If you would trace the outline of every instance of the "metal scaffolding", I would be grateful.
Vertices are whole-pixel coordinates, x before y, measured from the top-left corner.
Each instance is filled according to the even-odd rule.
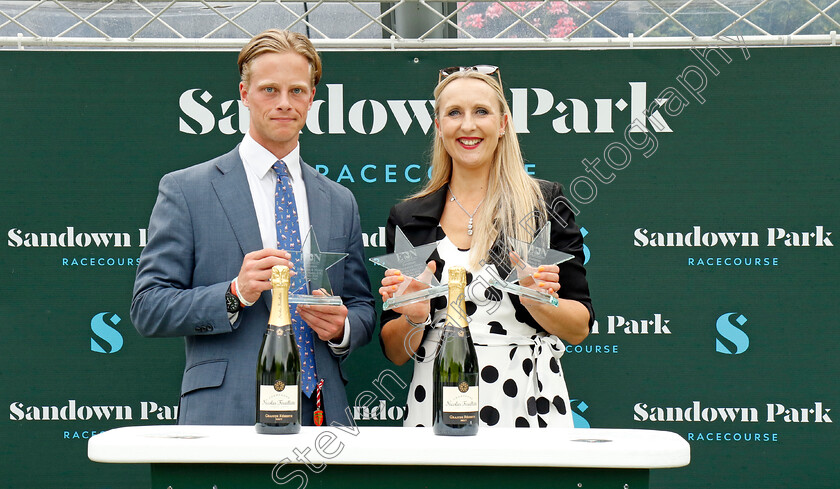
[[[751,46],[798,45],[836,45],[836,33],[840,28],[840,0],[639,0],[506,2],[498,0],[480,0],[468,2],[429,2],[425,0],[402,0],[387,3],[346,0],[319,0],[307,2],[274,0],[181,1],[107,0],[72,1],[56,0],[0,0],[0,49],[117,49],[239,49],[251,36],[271,26],[306,33],[319,49],[435,49],[480,48],[488,49],[549,48],[669,47],[725,44],[734,37]]]

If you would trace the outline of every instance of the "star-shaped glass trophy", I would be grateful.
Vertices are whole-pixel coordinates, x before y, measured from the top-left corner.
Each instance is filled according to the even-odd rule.
[[[383,304],[383,310],[387,310],[413,303],[427,300],[447,294],[449,288],[445,285],[441,286],[427,264],[429,258],[438,245],[439,241],[415,247],[411,243],[397,225],[395,232],[395,245],[393,253],[370,258],[370,261],[387,269],[398,269],[408,280],[403,281],[394,295]],[[406,291],[413,282],[415,289],[418,284],[422,289],[410,292]]]
[[[311,226],[302,244],[301,254],[304,275],[308,288],[302,287],[294,291],[290,291],[289,304],[303,304],[342,305],[341,297],[332,295],[332,291],[327,271],[331,267],[345,258],[348,253],[321,252],[313,229]],[[318,295],[306,294],[307,291],[322,290],[327,295]]]
[[[555,250],[550,248],[551,222],[547,222],[538,232],[532,242],[528,243],[513,239],[510,254],[511,270],[506,279],[502,280],[498,277],[493,280],[495,286],[516,295],[523,296],[541,302],[556,306],[560,303],[557,298],[544,292],[527,287],[521,284],[540,280],[533,277],[540,265],[553,265],[561,263],[573,258],[573,255]]]

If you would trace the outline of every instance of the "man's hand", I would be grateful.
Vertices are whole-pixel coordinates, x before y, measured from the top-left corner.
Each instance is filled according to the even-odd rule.
[[[245,255],[238,277],[238,292],[241,298],[250,303],[257,301],[263,291],[271,289],[270,277],[272,267],[277,265],[286,266],[293,270],[295,265],[290,261],[291,255],[284,250],[270,249],[262,249]]]
[[[325,341],[337,339],[341,339],[344,334],[345,322],[347,315],[347,308],[343,304],[337,306],[329,305],[307,304],[297,304],[297,310],[301,318],[308,324],[321,340]],[[325,296],[327,295],[323,289],[313,291],[312,295]]]

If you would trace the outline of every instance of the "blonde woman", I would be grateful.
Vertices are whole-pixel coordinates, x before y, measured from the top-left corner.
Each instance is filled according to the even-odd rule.
[[[573,427],[569,397],[559,360],[565,350],[564,343],[579,344],[587,336],[594,317],[583,265],[582,237],[567,206],[553,205],[563,200],[560,185],[531,178],[527,175],[496,67],[479,66],[443,69],[435,93],[435,130],[431,178],[422,190],[392,208],[386,227],[387,252],[393,252],[395,229],[398,225],[414,246],[441,240],[429,264],[440,281],[445,283],[449,266],[466,266],[468,273],[467,307],[480,367],[480,420],[482,426]],[[386,356],[397,365],[414,360],[414,373],[407,400],[404,426],[432,426],[432,361],[446,313],[445,297],[382,312],[381,342]],[[506,256],[508,237],[529,243],[545,222],[552,222],[551,247],[575,256],[561,265],[543,265],[531,286],[559,298],[558,307],[505,293],[488,285],[492,266],[502,273],[508,270],[499,258]],[[386,271],[379,291],[384,301],[393,296],[401,282],[410,279],[393,269]]]

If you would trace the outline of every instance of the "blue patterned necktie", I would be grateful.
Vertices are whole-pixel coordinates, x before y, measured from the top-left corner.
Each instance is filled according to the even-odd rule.
[[[275,195],[275,216],[277,236],[277,248],[291,253],[296,273],[291,279],[290,291],[300,293],[306,293],[306,284],[304,276],[304,266],[300,252],[302,248],[300,234],[296,204],[290,179],[287,168],[284,162],[280,160],[275,163],[273,167],[278,176]],[[305,395],[311,396],[317,382],[317,378],[312,333],[310,328],[300,317],[296,310],[296,304],[290,304],[290,312],[292,324],[300,354],[301,364],[301,387]]]

